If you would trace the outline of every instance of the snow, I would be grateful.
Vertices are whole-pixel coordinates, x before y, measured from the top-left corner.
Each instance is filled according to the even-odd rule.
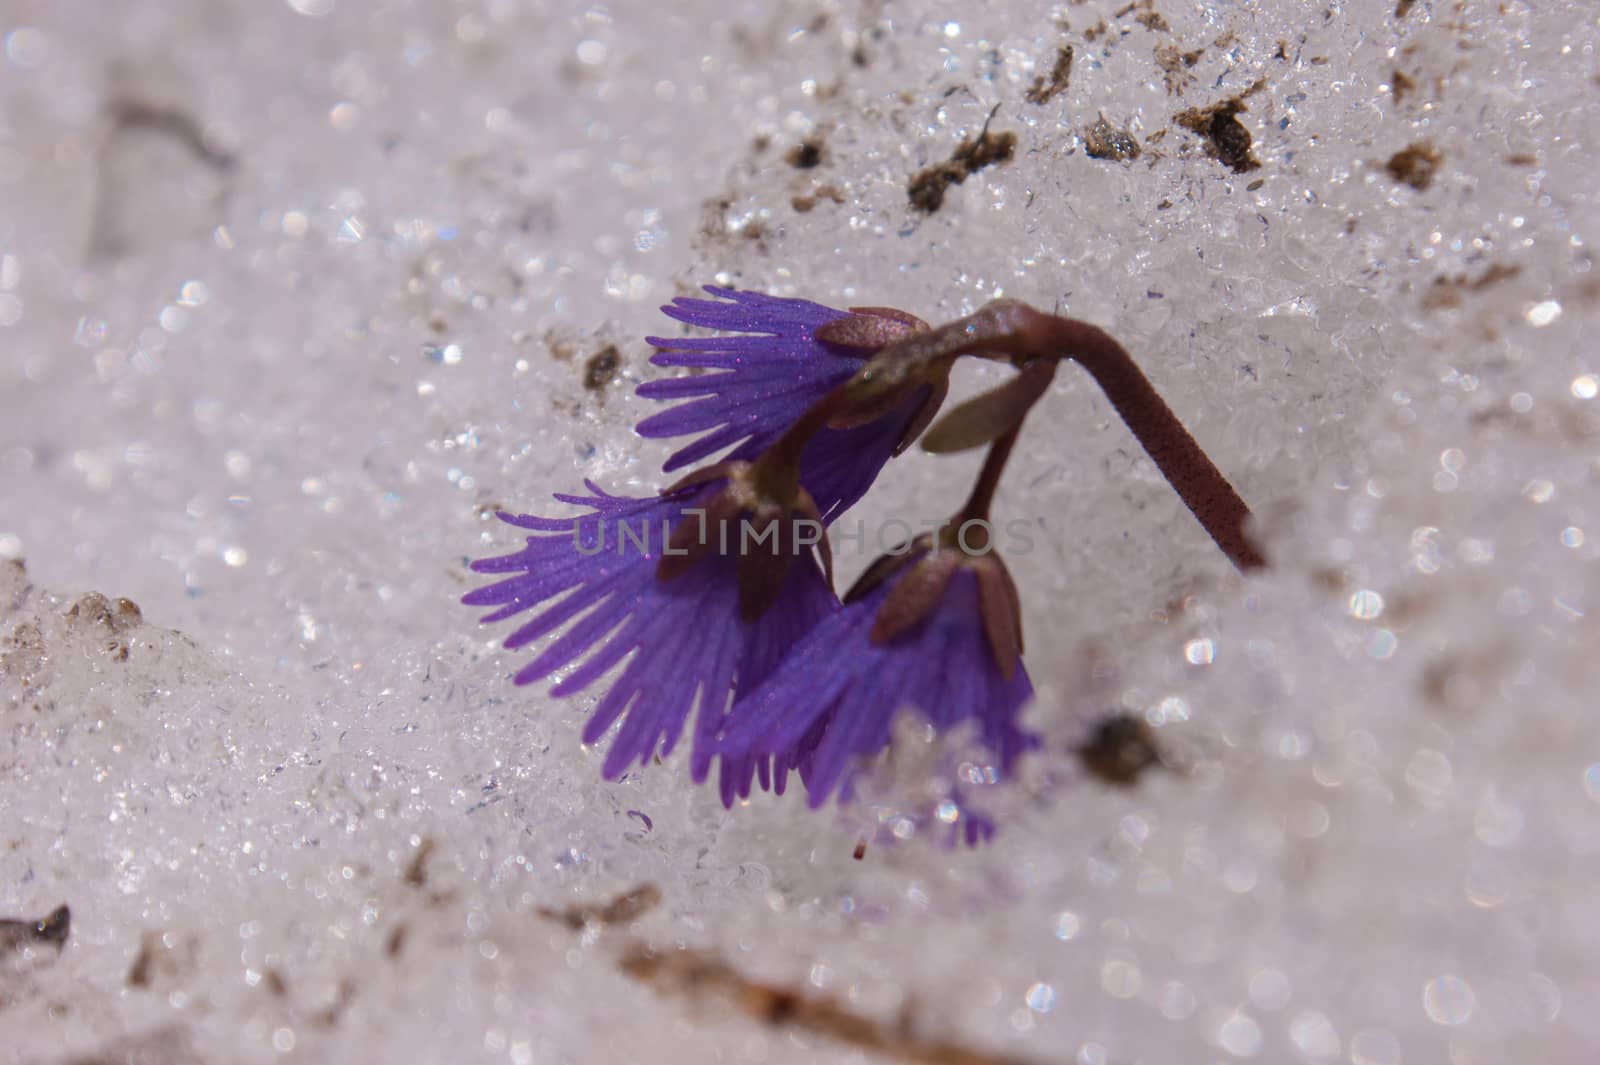
[[[0,935],[0,1060],[617,1062],[929,1060],[1109,1063],[1259,1060],[1362,1065],[1590,1060],[1599,1041],[1600,742],[1591,725],[1599,583],[1600,283],[1592,275],[1597,17],[1585,3],[1075,4],[390,2],[142,3],[125,12],[24,0],[0,15],[0,551],[0,699],[0,917],[35,921],[68,904],[67,942]],[[1021,589],[1043,750],[1015,783],[984,790],[1002,834],[972,853],[893,831],[946,752],[910,728],[857,809],[814,814],[796,794],[724,811],[673,759],[612,784],[577,738],[587,706],[509,684],[517,663],[456,599],[476,582],[464,562],[515,543],[489,517],[496,503],[528,510],[590,476],[612,491],[658,488],[666,445],[633,438],[658,304],[709,281],[947,320],[1002,294],[1093,320],[1121,339],[1257,511],[1271,567],[1235,575],[1083,376],[1066,367],[1024,436],[996,512],[1033,523],[1037,549],[1008,557]],[[941,517],[959,501],[977,458],[909,455],[888,467],[860,519]],[[1018,136],[1015,157],[968,176],[932,215],[911,209],[906,185],[988,122]],[[1120,787],[1089,773],[1074,749],[1116,712],[1147,723],[1166,761]],[[1173,116],[1232,99],[1260,169],[1234,172]],[[1100,117],[1140,141],[1137,160],[1091,158],[1085,139]],[[1043,104],[1024,97],[1071,44],[1071,82]],[[614,344],[616,379],[587,388],[588,361]],[[661,900],[607,916],[607,902],[648,883]],[[814,168],[785,159],[807,139],[823,146]],[[962,395],[1006,371],[960,371]]]

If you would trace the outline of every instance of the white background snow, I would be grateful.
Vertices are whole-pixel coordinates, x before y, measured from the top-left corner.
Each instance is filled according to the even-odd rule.
[[[0,16],[0,554],[0,717],[0,917],[35,920],[65,902],[73,915],[65,948],[27,941],[0,956],[0,1062],[1079,1062],[1582,1062],[1600,1048],[1600,738],[1594,723],[1600,593],[1600,279],[1592,273],[1600,112],[1600,22],[1592,4],[1519,2],[1141,3],[713,2],[6,0]],[[658,488],[664,447],[632,437],[659,304],[713,280],[837,305],[890,304],[941,321],[1003,294],[1096,321],[1121,338],[1257,511],[1272,567],[1245,580],[1231,571],[1084,377],[1067,367],[1029,427],[997,509],[1036,524],[1038,550],[1015,558],[1046,747],[1017,782],[985,796],[1003,824],[995,845],[970,852],[891,832],[931,761],[914,729],[857,810],[811,813],[797,794],[725,811],[674,759],[611,784],[577,737],[588,704],[509,684],[517,663],[456,599],[475,582],[464,562],[518,542],[486,516],[497,505],[534,511],[587,475],[615,492]],[[959,500],[975,459],[910,456],[889,467],[861,517],[942,516]],[[1170,763],[1119,789],[1085,772],[1073,750],[1100,719],[1121,711],[1150,723]],[[1016,132],[1016,157],[970,177],[930,216],[908,207],[907,181],[978,131],[997,104],[990,129]],[[1233,172],[1173,116],[1241,96],[1258,170]],[[662,901],[629,925],[572,927],[539,911],[598,904],[648,882]],[[1085,137],[1100,116],[1142,143],[1136,161],[1091,158]],[[1043,104],[1025,96],[1070,44],[1071,83]],[[615,345],[616,379],[589,389],[590,359]],[[812,169],[785,159],[807,139],[821,146]],[[637,980],[641,944],[664,975]],[[962,369],[963,390],[1004,372]]]

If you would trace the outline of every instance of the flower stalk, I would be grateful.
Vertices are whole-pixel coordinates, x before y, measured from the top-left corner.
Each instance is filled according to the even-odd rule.
[[[872,395],[949,364],[959,357],[973,355],[1011,363],[1020,369],[1019,379],[958,409],[928,431],[924,444],[932,451],[951,451],[985,442],[1018,423],[1048,386],[1049,376],[1041,368],[1070,358],[1091,374],[1123,421],[1214,542],[1241,571],[1263,567],[1266,561],[1245,531],[1251,514],[1247,505],[1153,387],[1126,349],[1105,331],[1086,322],[1043,313],[1014,300],[996,300],[966,318],[906,338],[881,350],[847,385],[859,395]]]

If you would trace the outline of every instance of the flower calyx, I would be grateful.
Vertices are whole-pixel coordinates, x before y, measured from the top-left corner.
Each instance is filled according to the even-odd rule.
[[[860,599],[889,580],[894,580],[874,619],[869,639],[876,645],[888,644],[920,623],[938,607],[953,575],[964,569],[976,577],[984,632],[993,658],[1004,680],[1012,679],[1023,651],[1020,598],[1006,565],[990,544],[991,530],[986,520],[957,518],[934,533],[922,535],[872,563],[843,599],[846,604]]]
[[[851,307],[848,314],[817,327],[813,332],[813,338],[829,345],[850,349],[857,354],[870,355],[914,334],[928,331],[930,327],[925,321],[910,313],[893,308],[875,307]]]
[[[901,443],[901,452],[927,428],[946,395],[950,370],[957,357],[972,355],[1012,364],[1022,371],[1009,383],[964,405],[932,430],[937,434],[927,449],[942,452],[967,449],[994,440],[1017,424],[1051,382],[1060,355],[1041,349],[1041,322],[1047,318],[1018,301],[1002,299],[990,302],[973,315],[939,327],[897,330],[874,323],[847,326],[847,317],[822,328],[836,328],[840,334],[859,331],[877,341],[893,336],[891,342],[877,348],[871,359],[841,389],[848,418],[863,412],[867,421],[902,401],[916,387],[928,387],[931,393]],[[862,308],[866,311],[882,313],[884,309]]]
[[[791,562],[809,549],[817,549],[828,584],[832,584],[832,559],[820,511],[810,493],[799,482],[792,465],[764,457],[755,461],[728,461],[698,470],[667,488],[663,495],[684,492],[719,481],[726,482],[697,507],[689,508],[668,537],[655,571],[657,579],[665,582],[681,576],[710,554],[733,555],[736,561],[741,618],[750,622],[760,617],[778,599]]]
[[[815,339],[869,358],[868,364],[843,386],[838,409],[829,419],[829,428],[845,429],[875,421],[899,406],[922,385],[928,388],[893,453],[902,454],[933,421],[948,391],[948,367],[926,367],[919,374],[898,374],[892,379],[881,377],[871,358],[931,330],[925,321],[907,312],[887,307],[851,307],[850,314],[819,327],[814,333]]]

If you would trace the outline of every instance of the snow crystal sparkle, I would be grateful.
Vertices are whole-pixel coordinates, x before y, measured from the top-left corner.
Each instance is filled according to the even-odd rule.
[[[585,743],[616,729],[602,772],[612,778],[673,749],[694,716],[689,762],[692,779],[703,780],[720,757],[719,793],[727,805],[759,785],[782,793],[790,769],[798,770],[813,807],[836,795],[848,800],[856,767],[887,749],[896,715],[914,711],[940,731],[974,720],[1002,775],[1039,739],[1018,724],[1033,691],[1023,665],[1018,591],[989,538],[993,495],[1029,410],[1045,395],[1063,358],[1086,368],[1219,547],[1242,569],[1263,564],[1243,529],[1250,512],[1117,343],[1098,328],[1002,300],[937,329],[904,312],[877,306],[839,310],[804,301],[708,287],[715,300],[679,298],[662,310],[683,323],[733,335],[652,340],[656,364],[715,371],[641,385],[644,397],[684,401],[637,426],[647,438],[704,434],[670,456],[668,472],[726,452],[651,498],[618,497],[587,484],[589,494],[555,496],[590,512],[574,520],[501,513],[503,522],[530,532],[523,550],[474,562],[472,568],[500,579],[463,597],[466,604],[497,607],[484,622],[504,621],[537,609],[503,644],[510,650],[563,630],[515,679],[524,685],[570,668],[551,690],[558,697],[582,691],[620,667],[584,728]],[[841,604],[834,592],[825,528],[864,495],[890,459],[919,437],[933,453],[989,447],[987,459],[965,507],[937,530],[878,560]],[[956,408],[934,425],[954,361],[966,355],[1002,361],[1018,370],[1009,382]],[[944,800],[970,844],[988,837],[994,826],[952,794]]]

